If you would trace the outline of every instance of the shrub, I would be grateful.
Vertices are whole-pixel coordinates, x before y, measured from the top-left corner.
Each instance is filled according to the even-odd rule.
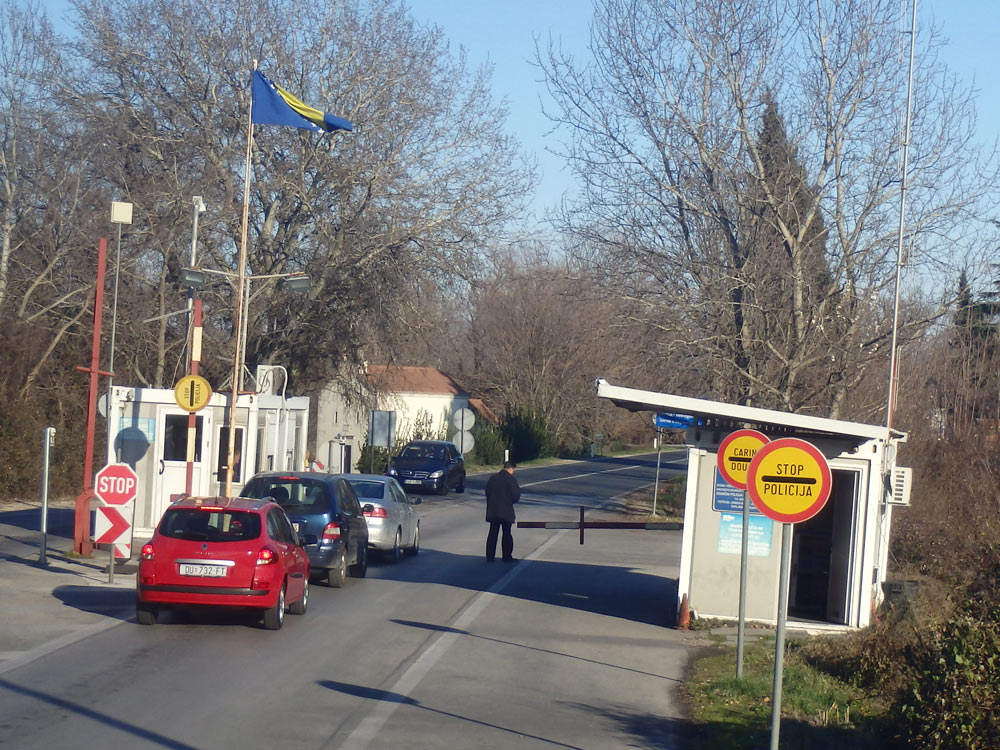
[[[477,463],[485,465],[497,465],[503,463],[505,447],[504,437],[499,427],[492,424],[477,424],[472,431],[475,443],[472,455]]]
[[[555,455],[552,438],[549,433],[548,426],[544,416],[533,410],[525,408],[520,408],[515,411],[507,413],[501,428],[506,441],[510,445],[511,459],[517,462]]]

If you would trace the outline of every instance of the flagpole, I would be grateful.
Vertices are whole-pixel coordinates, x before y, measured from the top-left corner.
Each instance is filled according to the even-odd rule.
[[[253,134],[253,99],[251,86],[251,103],[248,109],[246,153],[244,180],[244,193],[242,215],[241,238],[238,257],[236,293],[236,312],[234,320],[235,347],[232,380],[232,392],[229,407],[229,428],[225,491],[225,497],[231,498],[234,469],[236,426],[236,408],[242,365],[241,359],[244,306],[244,288],[246,278],[248,222],[251,170],[251,161]],[[257,70],[258,61],[253,59],[253,71]]]

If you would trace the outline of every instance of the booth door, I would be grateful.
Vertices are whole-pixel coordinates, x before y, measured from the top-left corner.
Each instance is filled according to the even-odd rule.
[[[794,618],[846,624],[854,562],[853,552],[857,536],[856,524],[860,475],[858,471],[834,469],[831,495],[823,509],[811,519],[794,525],[789,594],[789,614]]]
[[[156,525],[166,508],[174,498],[184,493],[186,489],[188,422],[188,413],[173,407],[164,406],[157,409],[156,427],[157,431],[156,442],[158,449],[151,520]],[[206,416],[199,414],[196,418],[196,437],[193,470],[193,494],[200,494],[202,486],[203,458],[205,453],[204,438],[207,433]]]

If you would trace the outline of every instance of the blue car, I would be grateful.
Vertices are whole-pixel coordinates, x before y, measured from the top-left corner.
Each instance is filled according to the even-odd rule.
[[[415,440],[406,444],[397,456],[391,459],[386,473],[397,480],[407,491],[428,492],[446,494],[453,489],[459,493],[464,492],[466,474],[463,456],[452,442],[438,440]]]
[[[255,475],[240,492],[241,496],[253,498],[272,498],[282,507],[305,546],[313,577],[323,577],[330,587],[342,587],[348,574],[352,577],[365,577],[367,570],[368,526],[355,491],[348,479],[351,475],[314,472],[268,472]]]

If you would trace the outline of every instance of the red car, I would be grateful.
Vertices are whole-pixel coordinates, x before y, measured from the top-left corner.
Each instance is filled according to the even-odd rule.
[[[188,497],[172,503],[162,517],[151,541],[142,547],[137,578],[136,612],[139,624],[154,625],[160,608],[202,605],[255,608],[262,610],[264,627],[273,631],[282,627],[286,606],[292,614],[305,614],[309,595],[309,560],[295,531],[282,508],[271,499]]]

